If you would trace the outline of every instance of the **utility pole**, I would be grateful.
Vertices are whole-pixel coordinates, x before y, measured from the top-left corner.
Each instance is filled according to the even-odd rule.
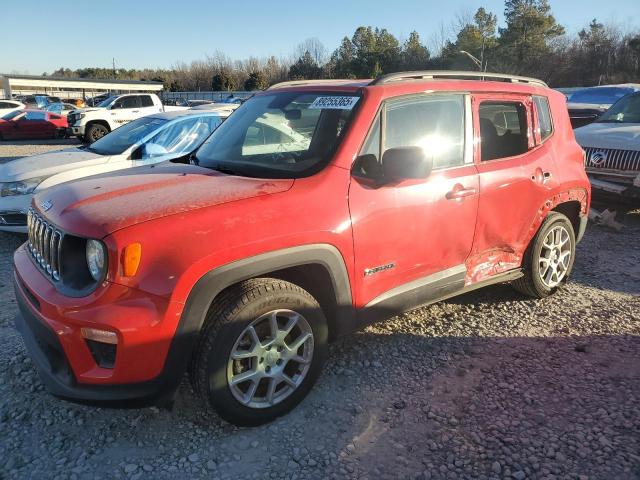
[[[113,74],[113,78],[116,79],[116,72],[115,63],[115,59],[116,58],[112,57],[112,66]]]

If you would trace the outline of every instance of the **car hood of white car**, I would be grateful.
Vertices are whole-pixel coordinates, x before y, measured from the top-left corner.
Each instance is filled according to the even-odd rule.
[[[13,160],[0,165],[0,182],[9,182],[44,176],[50,176],[58,173],[76,168],[89,166],[103,163],[109,160],[111,157],[98,154],[85,149],[77,148],[78,147],[55,152],[45,153]]]
[[[576,129],[574,132],[577,142],[583,147],[589,147],[626,150],[640,150],[640,124],[636,123],[631,124],[596,122]]]

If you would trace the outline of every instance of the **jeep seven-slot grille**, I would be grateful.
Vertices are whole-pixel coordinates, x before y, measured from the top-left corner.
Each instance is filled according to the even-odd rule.
[[[60,254],[63,236],[63,233],[57,229],[34,211],[33,209],[29,209],[27,216],[28,240],[28,250],[37,263],[45,273],[56,281],[60,280],[60,264],[61,258]]]
[[[593,147],[584,147],[585,155],[585,167],[597,169],[602,169],[628,171],[640,171],[640,151],[612,149],[608,149]]]

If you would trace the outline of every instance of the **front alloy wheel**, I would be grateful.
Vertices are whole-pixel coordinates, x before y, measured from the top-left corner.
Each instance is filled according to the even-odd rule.
[[[230,390],[238,401],[251,408],[266,408],[281,402],[294,392],[302,383],[307,374],[313,355],[313,335],[310,325],[302,315],[291,310],[274,310],[259,317],[244,330],[236,342],[229,357],[227,377]]]
[[[253,426],[268,422],[292,410],[309,392],[319,375],[327,355],[328,328],[322,309],[310,294],[298,286],[283,280],[260,278],[242,282],[220,293],[210,308],[201,333],[199,344],[193,355],[189,373],[195,392],[226,420],[236,425]]]

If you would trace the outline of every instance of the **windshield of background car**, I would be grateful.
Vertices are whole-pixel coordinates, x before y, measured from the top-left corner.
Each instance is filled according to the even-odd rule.
[[[599,88],[587,89],[578,91],[571,95],[570,102],[573,103],[602,104],[612,104],[614,103],[629,93],[633,91],[632,89],[624,88],[605,88]]]
[[[640,93],[635,93],[637,94],[630,95],[620,100],[598,118],[596,122],[613,123],[640,123]]]
[[[113,96],[109,97],[104,100],[97,105],[99,107],[108,107],[110,104],[114,102],[117,97],[118,96]]]
[[[90,145],[87,150],[104,155],[115,155],[123,153],[126,149],[139,142],[144,138],[167,122],[167,120],[158,118],[148,117],[141,118],[130,122],[116,129]]]
[[[345,128],[360,98],[356,93],[320,92],[269,92],[254,97],[237,109],[209,138],[197,152],[194,162],[201,166],[239,175],[267,178],[297,178],[307,176],[319,171],[333,153],[345,132]]]
[[[1,117],[4,120],[8,120],[12,119],[17,116],[25,113],[24,110],[15,110],[13,111],[8,113]]]

